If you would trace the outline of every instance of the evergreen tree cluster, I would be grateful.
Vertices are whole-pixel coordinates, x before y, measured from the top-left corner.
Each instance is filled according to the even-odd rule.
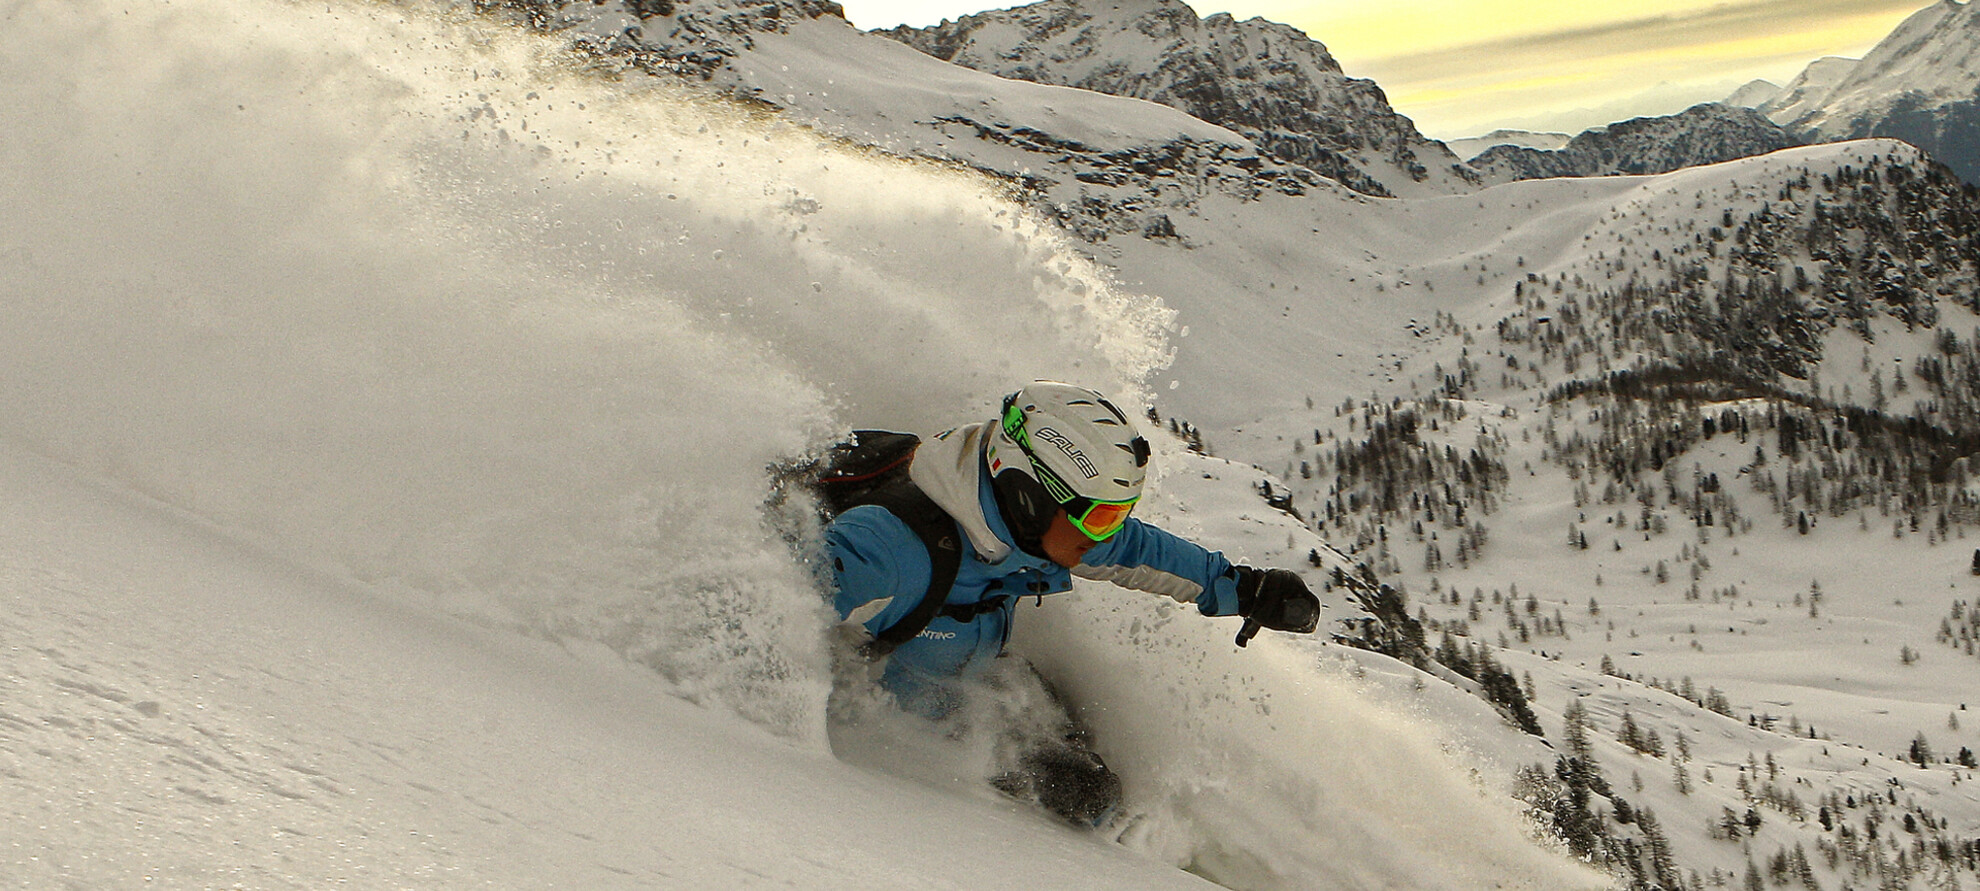
[[[1738,876],[1717,872],[1704,884],[1696,873],[1677,882],[1674,868],[1659,878],[1654,855],[1658,840],[1644,824],[1644,809],[1635,807],[1609,786],[1592,751],[1592,736],[1597,730],[1582,700],[1574,699],[1563,711],[1562,754],[1551,777],[1536,766],[1521,772],[1523,795],[1575,852],[1620,874],[1633,889],[1726,887],[1737,881],[1760,881],[1762,888],[1791,887],[1824,888],[1815,865],[1843,878],[1845,887],[1950,887],[1955,875],[1980,873],[1980,841],[1951,832],[1951,820],[1939,816],[1893,778],[1888,788],[1877,792],[1834,790],[1823,793],[1812,808],[1794,787],[1805,780],[1788,778],[1771,751],[1763,758],[1750,752],[1735,781],[1744,807],[1724,807],[1705,827],[1708,837],[1743,847],[1750,855],[1770,812],[1791,826],[1820,826],[1813,857],[1803,843],[1785,844]],[[1641,755],[1671,760],[1675,789],[1687,797],[1696,790],[1684,763],[1690,760],[1691,741],[1678,732],[1674,751],[1665,748],[1654,729],[1645,727],[1625,708],[1614,732],[1614,739]],[[1914,741],[1908,756],[1922,768],[1937,763],[1922,732]],[[1973,754],[1965,749],[1958,759],[1945,759],[1970,768]],[[1622,838],[1623,827],[1635,824],[1642,838]],[[1608,799],[1610,814],[1600,808],[1600,799]],[[1749,721],[1766,729],[1774,722]]]
[[[1379,582],[1366,564],[1360,564],[1353,573],[1336,566],[1325,584],[1325,591],[1346,590],[1364,612],[1366,617],[1348,621],[1348,626],[1338,637],[1342,642],[1389,656],[1421,669],[1428,668],[1432,658],[1421,624],[1409,615],[1405,596],[1397,588]],[[1308,555],[1313,566],[1321,567],[1324,563],[1316,549]]]
[[[1478,557],[1490,534],[1482,519],[1494,513],[1511,476],[1503,461],[1505,442],[1480,431],[1463,453],[1451,442],[1438,446],[1430,437],[1456,439],[1456,426],[1468,419],[1462,404],[1439,398],[1404,404],[1401,400],[1346,407],[1350,430],[1366,430],[1360,441],[1336,441],[1332,449],[1319,455],[1318,476],[1332,475],[1317,511],[1318,530],[1351,542],[1357,554],[1374,548],[1374,563],[1386,573],[1400,571],[1390,527],[1407,528],[1411,537],[1425,546],[1425,563],[1434,570],[1449,564],[1465,566]]]
[[[1514,640],[1526,644],[1539,637],[1570,638],[1569,625],[1561,607],[1555,605],[1550,613],[1544,611],[1537,597],[1531,594],[1522,599],[1515,583],[1509,595],[1495,588],[1490,596],[1491,608],[1502,614],[1505,631],[1499,634],[1498,645],[1501,649],[1510,648]],[[1431,581],[1431,594],[1440,600],[1447,596],[1449,605],[1466,605],[1468,619],[1439,620],[1429,616],[1426,610],[1419,610],[1418,621],[1431,631],[1448,631],[1461,636],[1478,637],[1475,624],[1484,621],[1487,597],[1482,588],[1476,589],[1468,600],[1454,586],[1446,591],[1434,577]]]
[[[1545,736],[1540,726],[1517,679],[1497,661],[1490,649],[1468,640],[1460,647],[1453,634],[1446,632],[1433,655],[1438,662],[1479,685],[1480,695],[1495,706],[1523,731],[1535,736]]]
[[[1681,876],[1668,837],[1655,813],[1647,807],[1633,806],[1613,790],[1596,763],[1586,757],[1569,754],[1558,757],[1551,773],[1539,764],[1520,769],[1516,779],[1519,798],[1525,802],[1539,820],[1564,841],[1571,853],[1625,880],[1630,891],[1659,891],[1695,887]]]
[[[1688,486],[1668,465],[1691,449],[1719,437],[1731,436],[1754,456],[1745,469],[1755,490],[1765,493],[1784,524],[1807,535],[1822,519],[1861,514],[1866,525],[1870,511],[1894,522],[1895,535],[1926,534],[1934,544],[1945,541],[1959,528],[1980,524],[1980,500],[1968,491],[1973,455],[1980,454],[1980,426],[1958,432],[1914,418],[1898,418],[1868,409],[1800,396],[1743,378],[1722,379],[1723,367],[1666,368],[1615,373],[1607,379],[1560,386],[1553,394],[1557,401],[1588,397],[1598,406],[1599,427],[1590,432],[1579,426],[1564,439],[1549,425],[1552,456],[1578,481],[1577,503],[1615,504],[1633,495],[1644,505],[1641,532],[1659,501],[1689,516],[1696,526],[1716,526],[1736,535],[1739,513],[1717,475],[1693,471]],[[1665,471],[1660,487],[1645,471]],[[1737,406],[1714,401],[1743,399]]]
[[[1523,311],[1499,323],[1506,343],[1538,345],[1543,366],[1558,357],[1571,380],[1550,393],[1557,402],[1603,393],[1601,434],[1575,433],[1555,454],[1571,471],[1607,469],[1609,478],[1577,489],[1578,501],[1614,503],[1642,488],[1633,480],[1716,434],[1734,432],[1745,442],[1759,424],[1775,436],[1775,454],[1790,463],[1754,477],[1786,524],[1806,535],[1822,518],[1872,510],[1894,519],[1894,535],[1921,531],[1941,542],[1952,527],[1980,521],[1980,506],[1965,492],[1971,454],[1980,453],[1980,330],[1970,345],[1942,329],[1935,354],[1919,358],[1908,376],[1894,373],[1891,387],[1901,395],[1914,377],[1923,393],[1896,415],[1877,371],[1863,406],[1846,389],[1841,399],[1789,386],[1819,359],[1822,332],[1845,322],[1867,340],[1880,313],[1912,327],[1937,324],[1941,299],[1978,307],[1976,244],[1974,194],[1938,167],[1874,158],[1818,177],[1805,168],[1742,221],[1728,208],[1717,225],[1645,263],[1617,264],[1627,281],[1599,291],[1577,274],[1571,288],[1553,280],[1554,305],[1546,312],[1547,277],[1528,275],[1534,289],[1521,288]],[[1740,530],[1723,515],[1731,499],[1691,498],[1693,523]],[[1756,399],[1768,402],[1763,417],[1743,408],[1733,418],[1711,404]],[[1576,377],[1583,356],[1596,359],[1595,375]],[[1766,464],[1767,450],[1756,444],[1754,469]],[[1717,488],[1713,478],[1693,491]]]
[[[1641,678],[1617,669],[1612,657],[1604,655],[1600,664],[1602,674],[1640,683],[1647,687],[1677,696],[1698,707],[1725,717],[1736,717],[1729,698],[1725,693],[1714,686],[1708,686],[1701,691],[1689,675],[1674,683],[1654,677]],[[1749,724],[1771,732],[1776,729],[1777,718],[1770,716],[1749,716]],[[1799,720],[1793,719],[1789,730],[1792,735],[1800,735],[1801,727]],[[1630,735],[1624,730],[1620,741],[1631,745]],[[1632,748],[1648,753],[1645,747],[1632,744]],[[1645,745],[1655,745],[1654,740],[1645,740]],[[1652,754],[1662,755],[1660,750]]]
[[[1969,656],[1976,656],[1976,641],[1980,641],[1980,610],[1966,600],[1955,600],[1947,616],[1942,619],[1936,638],[1937,642]],[[1980,550],[1976,550],[1976,562],[1980,564]]]
[[[1720,363],[1758,381],[1806,380],[1821,355],[1823,335],[1843,325],[1872,340],[1874,320],[1888,316],[1910,329],[1938,325],[1942,301],[1980,309],[1980,201],[1944,167],[1892,157],[1878,157],[1817,176],[1805,165],[1766,200],[1734,185],[1732,194],[1697,194],[1698,208],[1715,199],[1727,203],[1716,226],[1700,220],[1644,221],[1631,231],[1616,231],[1614,247],[1598,250],[1592,268],[1572,274],[1529,273],[1514,291],[1519,311],[1496,325],[1500,342],[1538,352],[1540,367],[1559,360],[1564,377],[1601,376],[1643,360],[1672,364]],[[1738,214],[1734,204],[1758,207]]]
[[[1669,841],[1653,812],[1628,800],[1609,783],[1591,749],[1596,728],[1582,698],[1575,698],[1562,710],[1561,754],[1551,772],[1536,764],[1518,774],[1519,797],[1578,855],[1617,874],[1632,889],[1827,887],[1818,865],[1850,887],[1954,887],[1958,875],[1980,873],[1980,841],[1951,833],[1951,821],[1937,815],[1893,778],[1888,788],[1875,792],[1830,790],[1811,807],[1770,751],[1763,757],[1750,753],[1739,769],[1736,786],[1744,804],[1724,807],[1704,828],[1708,837],[1741,847],[1748,855],[1748,869],[1737,875],[1714,869],[1709,879],[1695,870],[1684,876],[1670,855]],[[1669,758],[1678,794],[1689,796],[1696,790],[1685,764],[1691,759],[1692,742],[1678,732],[1674,751],[1666,748],[1625,708],[1613,737],[1645,757]],[[1755,860],[1760,830],[1772,819],[1821,830],[1812,856],[1804,842],[1776,845],[1773,853]],[[1643,789],[1641,777],[1634,777],[1634,789]]]
[[[1924,881],[1927,887],[1952,887],[1960,873],[1980,873],[1980,840],[1949,834],[1950,823],[1908,796],[1901,799],[1896,782],[1883,793],[1829,792],[1820,799],[1816,819],[1823,834],[1816,841],[1818,856],[1831,871],[1841,873],[1849,883],[1875,883],[1876,888],[1909,888],[1916,879]]]
[[[1187,421],[1172,417],[1167,420],[1167,429],[1170,435],[1183,442],[1189,450],[1198,454],[1209,455],[1210,452],[1203,439],[1200,430]],[[1159,428],[1163,423],[1162,417],[1155,408],[1149,407],[1146,412],[1148,421]]]
[[[1941,327],[1936,334],[1933,351],[1914,360],[1908,376],[1893,372],[1893,389],[1900,393],[1908,389],[1908,380],[1915,380],[1919,385],[1921,393],[1909,408],[1908,417],[1943,430],[1948,438],[1967,437],[1980,430],[1980,329],[1975,329],[1970,338],[1963,340],[1951,327]],[[1889,407],[1890,397],[1873,392],[1871,409],[1882,412]]]

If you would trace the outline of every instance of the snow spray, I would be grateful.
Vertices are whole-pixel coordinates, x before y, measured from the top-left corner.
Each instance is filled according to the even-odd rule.
[[[1167,362],[1170,312],[1153,299],[1119,293],[1046,226],[978,175],[845,146],[681,86],[582,65],[563,43],[448,4],[200,0],[155,4],[23,0],[0,8],[0,327],[0,436],[172,505],[263,547],[449,613],[539,636],[596,639],[666,675],[685,697],[734,709],[780,734],[824,745],[827,616],[813,578],[761,521],[766,466],[861,424],[931,432],[988,415],[999,395],[1034,377],[1064,377],[1134,396],[1149,372]]]

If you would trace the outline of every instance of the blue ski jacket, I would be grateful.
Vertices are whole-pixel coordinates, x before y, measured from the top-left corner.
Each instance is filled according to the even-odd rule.
[[[901,644],[888,658],[881,681],[908,710],[939,718],[955,706],[955,692],[949,681],[979,674],[1005,649],[1019,598],[1070,591],[1073,574],[1192,602],[1204,616],[1237,615],[1238,603],[1233,565],[1222,555],[1131,517],[1117,534],[1088,551],[1081,566],[1070,569],[1019,550],[999,513],[981,452],[987,424],[954,429],[922,444],[910,468],[912,479],[957,522],[963,544],[961,567],[945,601],[947,614],[937,615],[917,637]],[[842,619],[856,622],[875,634],[901,621],[926,595],[932,569],[926,546],[907,525],[882,507],[867,505],[843,511],[825,530],[826,555],[835,585],[833,604]]]

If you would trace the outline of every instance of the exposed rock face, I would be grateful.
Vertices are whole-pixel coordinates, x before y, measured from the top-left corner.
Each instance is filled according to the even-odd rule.
[[[843,6],[833,0],[763,0],[756,2],[665,0],[473,0],[477,9],[486,12],[509,12],[539,30],[573,31],[587,36],[580,45],[590,51],[611,56],[652,73],[687,74],[706,79],[751,45],[752,35],[787,32],[793,22],[824,17],[844,18]]]
[[[1361,192],[1378,195],[1448,194],[1475,188],[1476,178],[1445,146],[1422,135],[1408,119],[1396,113],[1373,81],[1348,77],[1324,46],[1297,29],[1256,18],[1241,22],[1224,13],[1202,18],[1178,0],[1047,0],[1015,9],[985,12],[924,29],[902,27],[880,32],[938,58],[1007,78],[1079,88],[1162,103],[1244,135],[1273,157],[1306,167]]]

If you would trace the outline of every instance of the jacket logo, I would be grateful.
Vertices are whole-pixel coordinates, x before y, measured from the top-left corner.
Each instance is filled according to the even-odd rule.
[[[916,635],[917,637],[935,640],[953,640],[957,636],[955,632],[944,632],[925,630]]]
[[[1071,440],[1051,427],[1040,427],[1032,434],[1037,438],[1049,443],[1064,452],[1087,479],[1092,479],[1098,476],[1097,467]]]

